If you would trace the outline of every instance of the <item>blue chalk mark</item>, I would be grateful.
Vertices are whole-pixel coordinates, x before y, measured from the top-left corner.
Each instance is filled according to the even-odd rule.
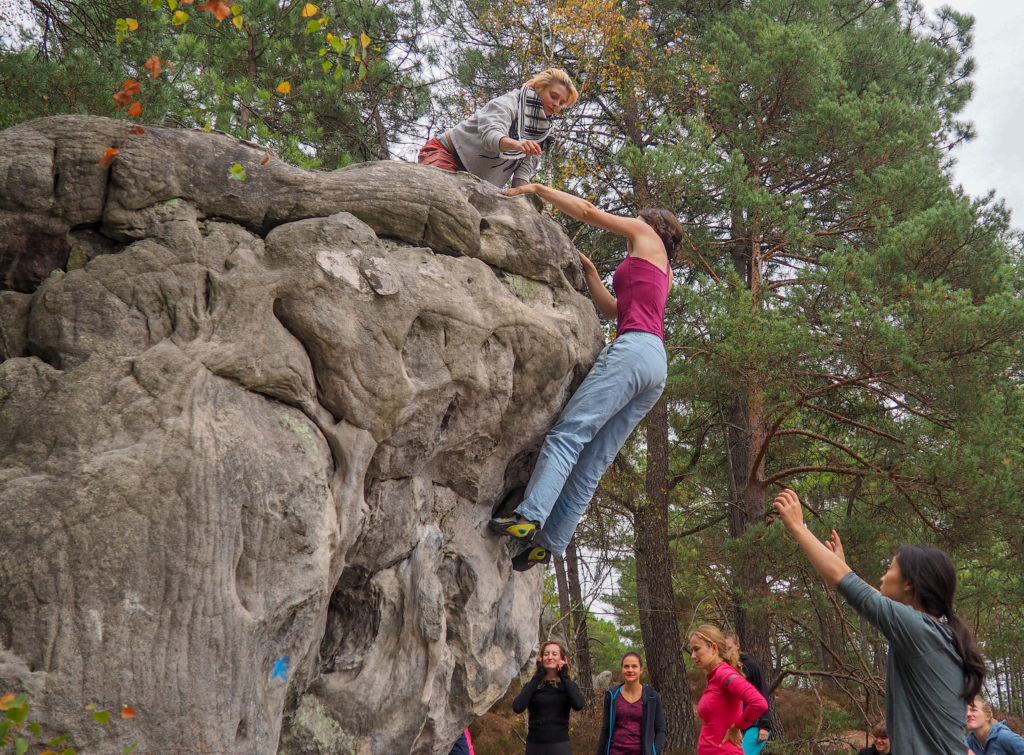
[[[286,671],[287,673],[290,656],[284,656],[283,658],[279,656],[275,661],[271,679],[272,680],[279,677],[284,680],[287,680]]]

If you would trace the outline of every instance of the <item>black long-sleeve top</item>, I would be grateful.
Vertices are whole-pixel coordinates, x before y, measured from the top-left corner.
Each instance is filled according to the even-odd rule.
[[[515,713],[521,713],[528,708],[529,722],[527,741],[538,743],[556,743],[569,741],[569,723],[570,709],[582,710],[585,705],[585,701],[576,683],[570,679],[564,667],[559,674],[559,682],[557,686],[551,682],[544,683],[545,671],[541,668],[522,689],[511,704]]]
[[[744,675],[747,679],[762,695],[767,701],[768,697],[767,683],[760,665],[745,653],[741,653],[740,657]],[[770,731],[770,721],[768,712],[767,711],[755,721],[754,726]]]

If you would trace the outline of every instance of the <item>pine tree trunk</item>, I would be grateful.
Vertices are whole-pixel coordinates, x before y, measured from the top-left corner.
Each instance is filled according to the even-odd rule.
[[[764,523],[767,509],[763,448],[766,441],[765,416],[760,387],[737,375],[732,386],[732,395],[728,398],[726,433],[729,499],[728,531],[731,538],[742,538],[752,524]],[[767,572],[763,561],[749,553],[740,552],[732,568],[732,601],[734,628],[740,638],[741,648],[765,669],[772,668],[769,640],[771,615],[761,606],[767,605]],[[759,237],[756,222],[736,214],[733,219],[732,261],[736,273],[744,279],[750,291],[752,307],[760,307],[762,278]]]
[[[570,613],[571,600],[565,566],[565,558],[556,554],[553,559],[555,570],[557,590],[558,594],[560,619],[556,625],[558,627],[557,636],[561,638],[562,644],[568,648],[571,654],[571,642]],[[551,639],[550,635],[542,640]]]
[[[574,675],[580,688],[589,699],[593,692],[593,677],[592,660],[590,655],[587,622],[587,608],[583,605],[578,553],[575,536],[569,542],[566,552],[567,577],[571,604],[571,610],[575,655]]]
[[[681,633],[675,609],[675,598],[672,586],[673,566],[669,544],[668,511],[669,450],[667,404],[663,397],[650,412],[646,420],[647,436],[647,457],[646,502],[637,512],[635,526],[635,553],[638,609],[649,677],[652,685],[661,695],[668,724],[667,750],[696,751],[696,735],[692,702],[683,657],[680,651]]]
[[[730,498],[732,504],[729,510],[729,536],[735,538],[743,537],[751,524],[765,522],[766,494],[762,481],[762,465],[756,461],[762,438],[762,416],[759,405],[746,396],[738,395],[733,398],[729,414],[728,449]],[[735,627],[745,651],[765,667],[771,667],[768,644],[769,632],[769,618],[763,610],[752,609],[750,603],[753,598],[766,599],[767,577],[765,566],[758,559],[742,554],[733,567],[733,610]]]

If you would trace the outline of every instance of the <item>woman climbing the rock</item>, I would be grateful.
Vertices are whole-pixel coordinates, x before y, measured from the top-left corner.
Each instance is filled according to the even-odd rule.
[[[536,661],[536,673],[515,698],[512,705],[513,712],[520,713],[529,710],[529,724],[525,755],[571,755],[572,751],[569,736],[570,709],[580,711],[585,705],[585,701],[576,683],[570,679],[566,651],[558,642],[550,641],[543,645]]]
[[[887,638],[889,644],[886,677],[886,723],[894,753],[927,753],[931,755],[963,755],[967,705],[979,694],[985,675],[985,663],[968,626],[952,611],[957,578],[951,558],[941,549],[917,545],[903,545],[895,553],[877,591],[848,567],[839,534],[833,529],[830,538],[822,542],[804,525],[801,501],[793,490],[785,489],[773,501],[785,527],[826,584],[837,589],[850,605]]]
[[[513,187],[527,184],[539,166],[541,154],[554,142],[554,126],[551,118],[565,107],[573,105],[578,98],[578,93],[570,77],[561,69],[549,68],[529,80],[521,87],[489,101],[479,110],[443,134],[426,142],[419,153],[417,162],[450,171],[468,171],[500,188],[506,186],[511,178]]]
[[[636,217],[625,217],[603,212],[586,200],[535,182],[507,190],[506,195],[535,194],[572,218],[626,238],[626,254],[613,276],[614,296],[605,286],[592,260],[579,253],[589,291],[599,312],[607,319],[617,319],[617,337],[603,351],[545,438],[524,497],[511,516],[494,517],[488,525],[493,532],[534,541],[513,559],[513,569],[522,572],[538,563],[549,563],[551,552],[563,554],[604,473],[636,425],[656,403],[663,390],[667,375],[667,361],[663,341],[663,324],[666,301],[672,281],[671,265],[682,238],[682,228],[675,215],[664,209],[645,209]]]

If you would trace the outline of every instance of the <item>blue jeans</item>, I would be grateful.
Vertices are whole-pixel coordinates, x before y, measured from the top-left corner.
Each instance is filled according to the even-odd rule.
[[[662,340],[656,335],[640,331],[626,331],[605,348],[545,439],[525,494],[515,513],[529,520],[543,523],[535,542],[555,553],[563,554],[603,475],[632,431],[654,405],[663,391],[667,375],[667,360]]]

